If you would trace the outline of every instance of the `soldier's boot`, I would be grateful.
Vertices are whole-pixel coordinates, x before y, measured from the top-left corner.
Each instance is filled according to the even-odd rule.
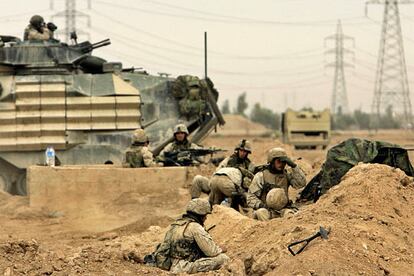
[[[192,265],[190,271],[188,271],[188,273],[193,274],[193,273],[204,272],[210,271],[217,270],[225,263],[229,260],[229,258],[226,254],[222,253],[215,257],[203,258],[200,259],[195,261]]]

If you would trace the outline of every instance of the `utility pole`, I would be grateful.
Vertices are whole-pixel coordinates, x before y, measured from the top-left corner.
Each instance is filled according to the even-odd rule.
[[[410,96],[405,58],[399,11],[399,4],[409,4],[414,2],[407,0],[371,0],[366,3],[366,15],[368,4],[384,4],[384,9],[379,53],[378,58],[375,87],[371,113],[371,126],[376,129],[380,128],[381,116],[385,111],[389,114],[398,114],[401,118],[404,127],[412,127],[412,114]]]
[[[342,29],[341,21],[338,20],[336,33],[332,35],[325,38],[325,46],[327,41],[333,40],[335,43],[335,48],[324,52],[327,54],[335,54],[335,61],[326,65],[326,66],[335,68],[334,78],[333,85],[331,101],[331,112],[334,114],[344,114],[349,113],[349,109],[348,102],[344,67],[350,67],[352,66],[344,61],[344,55],[348,53],[353,54],[353,52],[344,48],[344,42],[347,40],[353,40],[353,38],[343,34]]]
[[[76,21],[77,17],[82,17],[87,19],[87,26],[90,27],[91,23],[90,16],[82,12],[76,10],[76,0],[65,0],[65,10],[55,13],[52,17],[53,21],[55,17],[63,17],[65,21],[65,26],[63,30],[56,31],[56,34],[63,34],[65,38],[65,42],[68,43],[70,40],[70,36],[71,32],[75,31],[79,35],[84,35],[88,36],[88,41],[90,38],[90,34],[81,30],[76,30]],[[54,5],[54,0],[51,0],[50,7],[53,11]],[[88,0],[88,9],[91,9],[91,0]]]

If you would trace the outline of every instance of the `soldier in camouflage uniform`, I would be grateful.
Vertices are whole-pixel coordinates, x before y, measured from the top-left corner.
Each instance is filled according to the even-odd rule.
[[[206,218],[207,214],[211,214],[211,207],[208,201],[204,199],[193,199],[188,204],[184,215],[173,223],[171,225],[166,234],[163,242],[158,246],[156,251],[152,254],[155,265],[161,268],[166,269],[174,273],[192,273],[205,272],[218,269],[229,259],[222,249],[215,244],[210,235],[205,229],[203,225]]]
[[[239,181],[230,183],[227,181],[226,185],[223,186],[224,190],[229,190],[224,186],[229,187],[236,183],[240,186],[243,181],[243,186],[247,188],[250,184],[250,181],[253,177],[254,164],[249,160],[248,155],[252,153],[252,148],[250,142],[243,138],[236,146],[232,155],[224,159],[219,165],[216,172],[223,168],[231,167],[234,168],[238,168],[242,174],[242,181]],[[191,188],[191,194],[192,198],[199,198],[202,192],[209,194],[211,190],[210,183],[208,178],[200,175],[196,175],[193,180]],[[223,183],[219,185],[214,185],[219,189],[221,189],[217,186],[222,186]],[[230,174],[235,174],[235,172],[230,172]],[[236,193],[236,190],[232,191]],[[221,194],[219,197],[222,198]],[[219,191],[216,189],[217,193]]]
[[[189,134],[187,127],[183,124],[179,124],[174,127],[174,141],[168,144],[160,153],[158,157],[158,161],[164,162],[165,160],[165,153],[170,152],[175,152],[179,150],[192,149],[200,149],[201,147],[194,143],[190,142],[187,138]],[[197,163],[197,161],[199,164],[201,160],[193,160]]]
[[[138,129],[134,131],[133,138],[133,144],[127,150],[125,156],[125,167],[135,168],[144,167],[153,167],[158,165],[154,160],[152,152],[148,148],[149,141],[148,137],[143,129]]]
[[[273,148],[268,153],[268,166],[262,171],[257,173],[254,177],[247,193],[247,202],[248,206],[254,209],[254,218],[261,220],[268,220],[273,218],[282,216],[291,210],[287,208],[289,204],[288,189],[291,186],[296,189],[303,188],[306,184],[306,179],[303,172],[287,155],[284,149],[280,148]],[[287,164],[291,168],[285,169],[285,168]]]
[[[53,39],[53,32],[58,28],[53,23],[49,23],[46,25],[42,16],[39,15],[35,15],[30,18],[30,23],[26,28],[24,32],[24,40],[46,40]]]

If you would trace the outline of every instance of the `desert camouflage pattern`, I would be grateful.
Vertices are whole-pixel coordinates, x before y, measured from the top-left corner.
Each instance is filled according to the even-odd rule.
[[[190,191],[191,197],[192,199],[201,197],[201,193],[204,193],[209,194],[211,190],[210,187],[209,180],[210,179],[201,175],[196,175],[193,179]]]
[[[172,245],[171,252],[172,260],[172,264],[170,271],[174,273],[191,273],[204,272],[218,269],[229,259],[215,243],[210,235],[204,228],[204,227],[193,219],[184,215],[183,217],[179,219],[171,225],[169,238],[172,239],[163,241]]]
[[[152,153],[147,146],[130,146],[132,147],[128,148],[125,154],[125,167],[133,168],[148,167],[154,167],[158,165],[155,161]]]
[[[222,168],[227,167],[242,168],[251,171],[252,173],[254,169],[254,165],[249,158],[246,158],[242,159],[237,156],[237,152],[236,152],[231,155],[232,156],[227,157],[222,161],[220,163],[217,169],[218,170]]]
[[[24,40],[48,40],[53,38],[53,33],[46,27],[42,27],[42,32],[40,32],[32,26],[30,25],[26,27],[26,28],[24,31]]]
[[[254,177],[250,186],[247,193],[247,203],[249,207],[255,210],[260,209],[260,207],[266,204],[266,199],[268,194],[271,189],[278,188],[283,189],[287,198],[288,198],[288,188],[291,186],[296,189],[303,188],[306,184],[306,179],[304,174],[302,170],[297,166],[294,168],[289,168],[284,170],[283,173],[277,174],[272,173],[268,168],[262,171],[257,173]]]

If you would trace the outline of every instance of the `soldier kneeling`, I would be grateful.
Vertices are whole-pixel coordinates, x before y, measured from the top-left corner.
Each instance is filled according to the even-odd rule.
[[[290,186],[296,189],[303,188],[306,184],[306,179],[302,170],[287,155],[284,149],[280,148],[273,148],[268,152],[267,165],[265,169],[255,175],[249,188],[247,195],[247,205],[255,210],[253,216],[259,220],[268,220],[277,217],[281,217],[287,212],[293,212],[289,205],[288,190]],[[291,168],[286,169],[286,165]]]
[[[186,214],[171,224],[162,243],[158,245],[156,251],[149,255],[145,256],[144,263],[155,266],[176,273],[194,273],[210,271],[219,269],[229,259],[222,249],[215,244],[210,235],[205,229],[203,225],[207,215],[211,213],[211,206],[207,200],[197,198],[190,201],[186,209]]]

